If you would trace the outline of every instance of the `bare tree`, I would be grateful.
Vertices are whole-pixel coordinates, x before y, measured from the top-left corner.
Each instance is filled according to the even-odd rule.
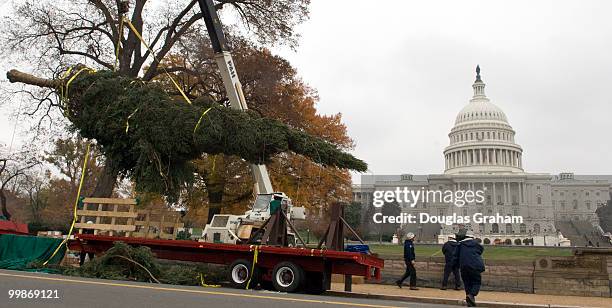
[[[7,189],[10,184],[16,181],[21,177],[25,176],[26,171],[39,164],[37,160],[33,158],[27,153],[23,152],[11,155],[3,147],[0,151],[0,204],[2,215],[10,221],[11,215],[7,208]]]
[[[39,225],[42,221],[42,212],[49,204],[49,181],[51,177],[50,173],[48,170],[41,174],[42,173],[29,169],[21,178],[21,193],[26,199],[29,206],[31,217],[30,222],[38,223]]]
[[[150,61],[151,53],[143,45],[135,33],[121,26],[118,10],[121,0],[25,0],[16,2],[13,15],[4,20],[3,45],[7,47],[6,52],[30,64],[39,76],[56,77],[69,64],[82,63],[98,69],[117,70],[119,74],[132,77],[142,76],[142,80],[149,81],[162,72],[159,62],[174,51],[180,43],[191,35],[206,35],[202,28],[201,13],[196,0],[155,2],[144,0],[130,0],[130,8],[126,15],[138,32],[142,33],[147,44],[153,49],[158,61]],[[294,26],[307,18],[309,0],[218,0],[216,7],[227,14],[236,13],[259,42],[295,45]],[[27,92],[35,102],[26,113],[34,117],[49,118],[52,111],[62,107],[51,90],[40,92]],[[107,162],[94,191],[93,196],[111,196],[119,173]],[[170,72],[183,71],[187,68],[180,66],[166,68]]]

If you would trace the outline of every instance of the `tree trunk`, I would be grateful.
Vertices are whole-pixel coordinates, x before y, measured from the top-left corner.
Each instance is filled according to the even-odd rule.
[[[208,215],[207,220],[207,224],[210,224],[214,215],[221,213],[223,203],[223,199],[225,184],[224,169],[225,171],[224,156],[222,155],[216,155],[212,158],[211,167],[211,171],[210,175],[206,184],[208,194],[209,204]]]
[[[2,190],[4,189],[0,190],[0,202],[1,206],[2,214],[7,220],[10,220],[12,215],[8,212],[7,205],[7,198],[6,198],[4,190]]]
[[[108,160],[105,165],[102,169],[101,175],[97,180],[96,186],[92,195],[90,196],[97,197],[108,198],[112,196],[113,190],[117,181],[118,172],[114,170],[108,166]]]
[[[223,189],[219,190],[215,189],[215,191],[208,191],[209,205],[207,220],[207,224],[210,224],[214,215],[219,214],[221,213],[223,197]]]

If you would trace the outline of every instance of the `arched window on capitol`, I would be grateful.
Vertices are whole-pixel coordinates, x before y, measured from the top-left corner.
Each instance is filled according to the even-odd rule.
[[[534,229],[534,233],[540,233],[540,226],[537,222],[535,225],[534,223],[533,231]]]

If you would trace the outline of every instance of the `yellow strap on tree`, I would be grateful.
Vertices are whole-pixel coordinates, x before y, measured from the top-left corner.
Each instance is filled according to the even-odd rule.
[[[84,71],[96,72],[92,69],[91,68],[83,67],[69,79],[65,86],[65,96],[67,99],[70,84],[75,80],[78,75]]]
[[[84,71],[94,72],[96,71],[90,68],[84,67],[83,67],[68,80],[65,85],[61,85],[59,89],[60,93],[60,101],[67,101],[68,99],[68,92],[70,84],[74,81],[79,74]],[[69,69],[63,74],[61,78],[62,80],[69,76],[73,69],[73,67],[69,67]],[[65,105],[66,109],[64,112],[66,117],[68,114],[68,104]]]
[[[67,71],[62,74],[61,79],[62,80],[63,80],[68,77],[71,72],[73,68],[72,66],[70,67],[69,67]],[[60,96],[61,100],[63,100],[67,98],[64,94],[64,90],[65,90],[63,85],[61,85],[59,91],[60,89]]]
[[[65,88],[63,84],[59,86],[60,98],[60,102],[63,103],[67,100],[67,97],[65,95]],[[61,79],[62,80],[66,79],[72,71],[73,67],[71,67],[73,66],[69,67],[67,71],[62,74]],[[67,118],[68,112],[68,106],[66,103],[66,108],[64,112],[64,114]]]
[[[154,52],[150,46],[146,43],[142,36],[139,32],[134,26],[128,18],[122,17],[122,22],[126,23],[136,36],[147,49],[150,53],[154,60],[158,62],[161,68],[167,76],[171,81],[175,87],[180,93],[184,99],[187,103],[192,104],[192,102],[183,90],[175,80],[168,72],[162,64],[161,66],[161,61],[157,58]],[[210,108],[204,112],[198,121],[194,129],[194,133],[198,129],[203,117],[210,109]],[[118,58],[118,52],[117,55]]]
[[[126,121],[126,127],[125,132],[127,135],[129,128],[129,121],[131,117],[135,115],[135,114],[139,109],[140,108],[136,108],[128,117]]]
[[[66,237],[62,242],[55,250],[52,254],[43,264],[43,266],[47,265],[50,260],[54,257],[63,245],[67,244],[68,239],[69,240],[74,228],[77,218],[77,208],[79,201],[82,188],[85,176],[87,164],[89,159],[90,149],[90,144],[88,144],[87,147],[83,165],[82,170],[80,182],[78,189],[73,211],[73,220],[70,228],[68,233]]]
[[[123,36],[124,19],[122,15],[122,19],[121,17],[120,22],[118,33],[118,36],[116,49],[115,53],[116,57],[115,62],[113,69],[113,71],[117,71],[117,68],[119,64],[119,56],[121,45],[121,40]]]
[[[211,106],[210,108],[206,109],[202,114],[199,119],[195,127],[194,128],[193,132],[195,135],[195,133],[199,127],[203,118],[212,108]]]
[[[157,57],[156,57],[154,52],[148,45],[144,40],[141,35],[133,25],[129,19],[123,18],[122,19],[127,23],[130,28],[141,42],[149,51],[150,53],[157,62],[161,65],[161,63]],[[161,67],[162,69],[172,82],[176,88],[181,94],[187,103],[192,104],[191,100],[190,100],[178,84],[167,71],[162,65]]]
[[[252,278],[254,274],[255,265],[257,264],[258,260],[259,249],[259,245],[255,245],[257,246],[254,246],[254,253],[253,258],[252,265],[248,282],[247,283],[246,289],[249,289]]]

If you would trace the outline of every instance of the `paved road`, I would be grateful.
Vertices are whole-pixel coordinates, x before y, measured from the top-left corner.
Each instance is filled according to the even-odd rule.
[[[299,294],[289,294],[264,291],[240,290],[224,288],[209,288],[152,284],[94,279],[88,279],[38,273],[34,273],[0,270],[0,307],[95,307],[108,308],[119,307],[123,308],[132,307],[176,307],[255,308],[290,307],[294,308],[345,307],[416,307],[429,308],[450,306],[365,299],[357,299]],[[8,291],[12,290],[57,290],[58,299],[10,299]]]

